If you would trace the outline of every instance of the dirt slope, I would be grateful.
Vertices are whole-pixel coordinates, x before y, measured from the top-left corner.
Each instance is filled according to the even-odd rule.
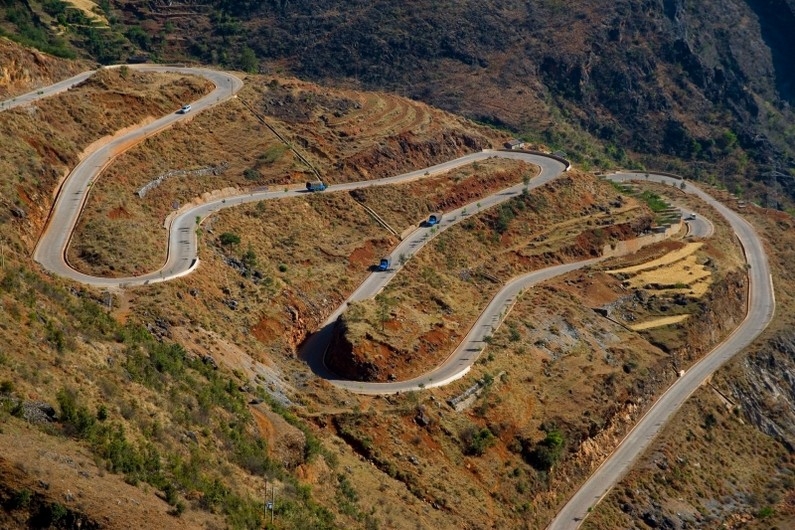
[[[0,37],[0,89],[0,100],[4,100],[56,82],[91,68],[89,62],[63,60],[29,48],[24,48],[13,43],[4,37]]]

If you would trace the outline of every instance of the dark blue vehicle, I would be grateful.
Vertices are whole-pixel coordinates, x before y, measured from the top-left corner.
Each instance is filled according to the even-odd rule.
[[[324,191],[327,187],[327,185],[321,181],[317,181],[313,182],[307,182],[306,185],[306,189],[310,192],[320,191]]]
[[[433,226],[440,223],[442,218],[442,213],[434,213],[429,215],[429,217],[427,221],[427,226]]]
[[[391,265],[391,259],[390,257],[386,257],[381,259],[379,264],[377,267],[377,271],[388,271]]]

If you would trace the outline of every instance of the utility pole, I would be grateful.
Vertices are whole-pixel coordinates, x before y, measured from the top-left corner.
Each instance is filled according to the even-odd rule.
[[[274,522],[275,502],[275,484],[273,484],[272,487],[271,509],[271,525],[272,527]]]
[[[272,528],[274,523],[275,501],[275,483],[271,485],[271,499],[269,502],[267,498],[268,488],[268,484],[266,479],[265,488],[265,509],[270,512],[270,523],[269,528]]]

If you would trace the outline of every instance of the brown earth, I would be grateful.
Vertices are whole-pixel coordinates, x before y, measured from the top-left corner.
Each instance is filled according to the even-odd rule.
[[[176,204],[183,205],[207,192],[227,188],[246,189],[267,186],[283,189],[316,179],[314,169],[329,183],[379,178],[439,163],[504,141],[505,135],[413,101],[384,93],[366,93],[326,88],[297,80],[262,76],[246,76],[246,84],[235,100],[193,117],[189,123],[181,124],[150,139],[128,151],[111,164],[92,189],[92,195],[80,219],[69,250],[69,262],[87,273],[118,276],[151,271],[165,260],[163,222]],[[134,192],[168,170],[188,170],[223,165],[227,168],[218,175],[177,177],[169,179],[140,199]],[[260,119],[264,120],[312,165],[306,166]],[[111,234],[120,234],[128,243],[122,247],[112,244]],[[114,219],[112,211],[124,207],[130,217]],[[354,124],[362,129],[356,136],[345,133]]]
[[[466,221],[440,235],[434,244],[416,255],[376,300],[357,304],[343,316],[327,358],[327,365],[342,376],[357,380],[385,381],[390,378],[406,379],[417,375],[437,365],[447,357],[466,333],[493,294],[511,277],[552,264],[597,256],[606,243],[635,237],[650,226],[650,216],[631,201],[617,201],[613,187],[584,174],[562,177],[495,212],[475,213]],[[505,229],[499,228],[505,215],[512,217]],[[575,207],[570,201],[574,196],[580,198]],[[384,311],[386,318],[377,317],[376,313]]]
[[[466,512],[469,521],[482,517],[509,527],[542,528],[571,492],[605,458],[653,401],[675,378],[677,369],[685,368],[729,332],[737,322],[744,305],[745,290],[740,271],[726,272],[697,309],[691,321],[668,327],[682,332],[668,335],[665,343],[657,336],[632,332],[594,309],[627,305],[640,314],[644,309],[633,302],[637,293],[628,293],[616,279],[598,269],[574,272],[534,289],[523,295],[478,360],[470,376],[446,387],[400,398],[387,399],[403,408],[397,416],[377,414],[374,410],[335,416],[335,432],[382,471],[403,480],[414,496],[455,516]],[[565,448],[551,469],[539,468],[532,455],[549,431],[561,432]],[[718,254],[710,254],[720,272],[739,255],[730,231],[719,224],[712,247],[725,249]],[[475,380],[492,380],[465,411],[452,414],[443,401],[461,395]],[[480,457],[470,453],[472,434],[485,428],[496,438]],[[654,259],[682,243],[666,242],[643,251],[645,260]],[[604,270],[642,261],[630,256],[604,264]],[[438,480],[438,470],[443,469],[445,481]]]
[[[164,102],[155,93],[115,99],[124,82],[106,78],[107,86],[65,102],[49,101],[48,120],[19,113],[7,114],[9,130],[22,129],[30,143],[9,143],[7,174],[20,176],[3,189],[0,288],[0,393],[54,403],[59,389],[74,389],[93,416],[102,404],[135,448],[150,443],[163,455],[164,471],[187,510],[173,525],[159,489],[144,482],[125,484],[121,474],[100,471],[109,464],[91,443],[69,434],[62,420],[40,429],[20,422],[5,406],[0,407],[0,446],[20,455],[0,478],[14,477],[12,487],[2,490],[21,500],[19,487],[33,491],[31,506],[61,504],[82,509],[91,522],[107,515],[141,526],[171,527],[178,523],[233,527],[231,516],[216,513],[241,504],[256,513],[247,526],[262,527],[264,481],[277,486],[277,525],[286,528],[540,528],[578,482],[600,462],[656,395],[671,382],[676,366],[685,366],[735,325],[745,292],[737,247],[726,225],[716,222],[717,236],[700,250],[713,260],[716,282],[688,321],[651,332],[633,333],[593,309],[632,312],[639,318],[658,313],[666,302],[642,292],[628,292],[600,270],[578,272],[533,290],[522,297],[469,376],[443,389],[392,397],[362,397],[342,392],[317,379],[294,354],[296,345],[361,281],[366,256],[384,254],[396,241],[347,196],[316,195],[302,202],[239,207],[210,218],[201,233],[202,266],[197,273],[177,281],[129,291],[110,299],[123,328],[105,315],[106,295],[42,275],[28,257],[38,229],[29,219],[10,212],[13,205],[28,212],[51,197],[54,186],[82,149],[103,135],[148,117],[151,99],[166,109],[185,94],[177,84]],[[471,261],[454,261],[451,270],[469,272],[474,288],[425,294],[476,315],[480,289],[492,289],[519,271],[580,256],[652,223],[645,209],[626,197],[624,206],[598,210],[616,194],[584,173],[535,195],[501,235],[499,211],[471,215],[473,227],[447,232],[410,262],[412,282],[395,283],[413,298],[437,279],[425,271],[442,270],[456,255],[454,247],[478,252]],[[224,152],[248,155],[237,171],[255,167],[262,174],[252,185],[303,180],[309,173],[286,152],[270,151],[275,143],[240,134],[225,140],[234,120],[248,120],[241,107],[213,108],[219,135],[196,116],[191,123],[148,141],[123,172],[145,181],[175,161],[217,162]],[[383,216],[415,222],[418,202],[428,209],[454,187],[442,179],[412,185],[411,195],[389,207],[388,190],[367,190],[367,202]],[[359,109],[380,117],[380,134],[389,134],[390,115],[406,129],[444,119],[441,113],[421,122],[389,98],[377,97]],[[231,433],[276,460],[274,472],[242,468]],[[754,448],[769,472],[784,453],[737,430],[725,435],[747,454]],[[775,243],[794,233],[791,217],[747,208]],[[440,352],[450,331],[417,317],[417,345]],[[96,219],[111,221],[106,213],[122,207],[135,216],[129,195],[134,182],[96,196],[98,204],[111,203]],[[549,430],[563,433],[563,451],[550,469],[539,467],[537,452]],[[197,195],[190,182],[167,184],[146,208]],[[104,130],[88,130],[98,101],[127,103],[128,120],[113,107]],[[446,404],[480,379],[489,382],[473,402],[458,412]],[[178,456],[202,477],[184,488],[167,462]],[[793,283],[790,251],[775,252],[776,282]],[[310,102],[298,101],[291,120],[310,130],[317,125]],[[181,376],[163,355],[175,342],[185,347],[187,370]],[[377,139],[360,147],[342,137],[332,141],[352,160],[378,145]],[[37,452],[66,455],[79,466],[42,464]],[[201,507],[221,492],[211,480],[239,497],[209,509]],[[107,495],[127,490],[141,504],[117,505]],[[224,231],[241,235],[241,245],[224,248],[217,239]],[[417,150],[417,163],[428,161],[443,140]],[[322,101],[330,124],[335,108],[345,116],[345,102]],[[723,467],[718,459],[701,488],[712,488]],[[1,525],[23,524],[28,512],[11,512]],[[194,363],[206,354],[219,363],[216,371]],[[409,329],[390,318],[383,334]],[[345,127],[366,136],[368,119]],[[403,163],[382,155],[385,174]],[[791,305],[791,289],[782,288],[778,303]],[[788,497],[767,501],[783,513]],[[488,136],[458,121],[463,134]],[[728,456],[703,443],[693,450]],[[635,263],[631,258],[604,265],[613,268]],[[351,100],[365,102],[371,96],[348,92]],[[682,432],[702,433],[688,419]],[[350,179],[361,178],[361,166],[351,166]],[[383,331],[375,320],[370,328],[376,340]],[[443,156],[462,148],[452,139]],[[305,148],[315,163],[327,156]],[[253,376],[254,363],[262,364],[264,377]],[[490,266],[493,254],[505,261],[500,268]],[[284,397],[292,404],[283,408],[270,401]],[[267,397],[253,412],[247,403]],[[149,346],[135,337],[158,337]],[[38,479],[50,483],[50,490],[38,489]],[[765,377],[788,373],[772,367]],[[87,117],[83,130],[72,116]],[[792,328],[788,321],[778,321],[779,330]],[[73,130],[53,130],[62,121]],[[748,483],[766,485],[755,474]],[[766,353],[754,362],[766,367]],[[768,484],[787,488],[784,480]]]
[[[700,528],[743,528],[752,529],[791,528],[795,522],[793,509],[792,410],[789,376],[793,368],[792,316],[793,290],[786,287],[795,279],[790,265],[793,258],[795,220],[789,214],[744,205],[739,211],[753,223],[765,242],[773,272],[777,306],[775,321],[750,348],[736,357],[714,375],[682,408],[629,474],[590,515],[584,527],[591,529],[613,529],[645,519],[644,528],[652,521],[669,521],[673,524],[689,523]],[[707,322],[693,328],[709,329],[711,324]],[[727,196],[726,204],[737,203]]]
[[[122,476],[111,473],[83,446],[68,440],[46,434],[39,429],[18,420],[8,420],[0,424],[0,445],[3,449],[0,459],[0,500],[12,509],[0,510],[0,525],[4,528],[57,527],[119,529],[140,528],[193,528],[214,526],[223,523],[219,517],[199,511],[191,511],[178,517],[169,514],[172,508],[162,499],[125,482]],[[59,522],[55,505],[65,508],[67,512]],[[31,499],[22,503],[25,498]]]
[[[70,61],[57,58],[30,48],[24,48],[10,41],[4,37],[0,37],[0,55],[3,59],[0,65],[0,100],[8,99],[54,83],[92,68],[87,61]]]
[[[120,130],[172,111],[185,101],[207,92],[209,88],[206,81],[171,75],[153,75],[131,71],[124,79],[120,70],[103,70],[79,86],[61,95],[43,100],[25,108],[5,111],[0,122],[0,134],[4,139],[4,155],[0,162],[0,172],[13,177],[4,180],[0,188],[0,220],[11,221],[29,252],[35,244],[35,236],[46,221],[53,198],[61,181],[83,156],[84,150],[91,145],[98,146],[101,139]]]

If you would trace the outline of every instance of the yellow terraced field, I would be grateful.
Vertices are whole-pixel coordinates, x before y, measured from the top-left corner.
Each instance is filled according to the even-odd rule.
[[[657,285],[663,288],[668,287],[672,288],[680,284],[690,286],[696,283],[709,278],[711,273],[707,268],[699,264],[695,255],[690,255],[685,258],[677,261],[667,266],[658,267],[652,270],[647,270],[638,274],[627,280],[628,284],[633,288],[643,288],[650,285]]]
[[[639,331],[679,323],[687,319],[691,315],[676,315],[656,319],[629,326],[634,331]]]
[[[88,0],[67,0],[67,4],[68,3],[79,9],[85,13],[88,17],[93,19],[106,25],[108,24],[107,19],[103,16],[99,15],[95,10],[98,6],[95,2]]]
[[[612,274],[631,274],[646,270],[662,267],[673,263],[695,253],[704,243],[691,243],[678,250],[667,254],[655,260],[642,264],[606,272]]]

